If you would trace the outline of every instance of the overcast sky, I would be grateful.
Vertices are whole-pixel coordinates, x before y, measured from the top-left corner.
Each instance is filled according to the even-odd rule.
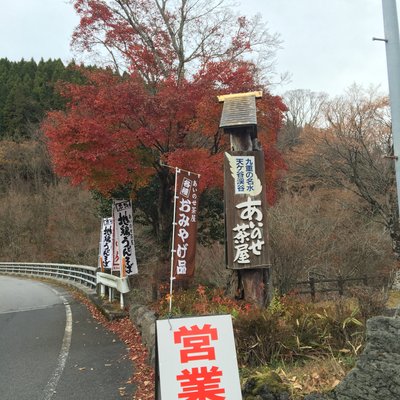
[[[387,78],[385,48],[384,42],[372,41],[372,37],[383,37],[383,25],[381,0],[239,0],[242,13],[253,15],[260,12],[272,33],[279,33],[283,42],[282,48],[277,55],[277,73],[291,73],[291,82],[273,90],[278,93],[288,90],[300,88],[326,92],[332,95],[340,94],[354,82],[365,86],[380,85],[382,91],[387,92]],[[74,56],[69,47],[72,31],[79,21],[69,0],[0,0],[0,57],[6,57],[11,60],[50,58],[60,58],[66,63]]]

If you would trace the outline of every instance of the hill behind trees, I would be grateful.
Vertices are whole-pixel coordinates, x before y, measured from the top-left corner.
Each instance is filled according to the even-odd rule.
[[[50,110],[61,110],[65,104],[65,99],[58,95],[56,88],[57,82],[61,81],[72,82],[80,82],[83,78],[74,61],[65,66],[60,59],[41,60],[37,63],[32,58],[29,62],[23,59],[16,62],[3,57],[0,61],[0,139],[6,139],[19,140],[29,138],[33,135],[38,125],[42,120],[46,112]]]
[[[78,82],[83,78],[75,64],[64,65],[61,60],[20,61],[16,62],[2,58],[0,62],[0,218],[2,222],[0,229],[0,260],[5,261],[87,263],[92,265],[96,263],[99,219],[96,213],[96,204],[89,193],[70,186],[55,176],[47,150],[39,128],[40,123],[48,110],[62,110],[66,102],[57,93],[56,86],[58,81]]]

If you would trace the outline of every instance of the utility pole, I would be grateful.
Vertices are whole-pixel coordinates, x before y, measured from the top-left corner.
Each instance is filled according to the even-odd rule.
[[[398,212],[400,209],[400,164],[399,160],[400,148],[400,49],[399,30],[397,13],[396,0],[382,0],[383,17],[385,40],[386,52],[389,90],[392,124],[392,134],[394,153],[394,158],[396,178],[398,208]]]

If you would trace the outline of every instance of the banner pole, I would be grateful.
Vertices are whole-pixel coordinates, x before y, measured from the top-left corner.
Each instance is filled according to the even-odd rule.
[[[191,174],[196,175],[200,178],[201,175],[197,173],[195,173],[191,171],[180,168],[179,169],[178,167],[179,171],[187,172],[190,176]],[[177,167],[171,166],[162,162],[159,162],[160,166],[166,167],[171,169],[175,169],[176,171]]]
[[[173,277],[174,261],[174,257],[175,249],[174,251],[175,242],[174,244],[175,238],[176,214],[176,210],[177,188],[177,176],[180,170],[179,169],[175,167],[175,178],[174,197],[173,218],[172,236],[171,247],[171,255],[170,276],[170,286],[169,307],[169,315],[171,315],[172,311],[172,305],[173,287],[174,275]]]
[[[125,257],[122,257],[122,262],[120,272],[120,277],[123,278],[125,277],[126,269],[126,261]]]
[[[101,298],[104,298],[105,296],[105,287],[102,283],[100,286],[100,294]],[[104,273],[104,268],[103,257],[101,256],[100,255],[99,260],[100,260],[101,272]]]
[[[115,222],[114,203],[114,198],[112,201],[112,214],[111,212],[112,218],[112,244],[113,254],[111,266],[111,270],[110,272],[112,276],[113,274],[114,265],[115,257],[114,251],[115,249],[115,242],[116,234],[115,236],[116,227]]]

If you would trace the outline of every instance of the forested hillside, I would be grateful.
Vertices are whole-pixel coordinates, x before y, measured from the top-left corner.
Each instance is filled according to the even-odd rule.
[[[38,124],[42,121],[46,111],[56,109],[62,109],[65,103],[65,99],[61,98],[54,89],[58,81],[74,82],[78,82],[83,79],[73,63],[67,66],[65,66],[60,59],[43,61],[43,59],[38,62],[32,60],[28,61],[22,60],[17,63],[4,58],[0,60],[0,136],[2,140],[6,138],[16,140],[30,138],[34,134]]]
[[[63,108],[66,100],[57,95],[56,86],[58,81],[77,82],[83,79],[74,64],[66,66],[59,60],[24,61],[14,62],[0,58],[0,221],[0,260],[6,261],[88,263],[95,264],[97,255],[98,225],[98,218],[95,214],[95,206],[90,193],[69,186],[54,175],[46,144],[40,130],[40,124],[46,112]]]

